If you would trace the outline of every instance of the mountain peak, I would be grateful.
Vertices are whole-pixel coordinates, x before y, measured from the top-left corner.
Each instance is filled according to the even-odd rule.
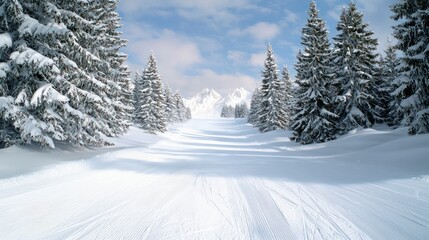
[[[238,88],[231,92],[225,99],[225,103],[223,104],[234,107],[236,104],[245,103],[249,106],[252,95],[252,93],[243,88]]]
[[[252,94],[248,91],[243,88],[237,88],[226,97],[224,98],[218,93],[212,89],[205,88],[200,92],[193,97],[188,99],[184,99],[185,105],[190,108],[193,116],[212,117],[220,117],[221,110],[224,105],[233,106],[233,107],[237,104],[245,102],[249,105]]]
[[[204,89],[199,93],[196,95],[199,96],[203,97],[210,96],[216,98],[221,98],[221,95],[214,90],[212,89],[204,88],[206,89]]]
[[[246,90],[243,88],[239,88],[235,89],[231,94],[230,92],[229,96],[234,97],[232,96],[236,97],[240,97],[247,96],[250,92]]]

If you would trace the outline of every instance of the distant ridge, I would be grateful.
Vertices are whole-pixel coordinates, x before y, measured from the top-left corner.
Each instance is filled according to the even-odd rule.
[[[192,97],[188,99],[184,99],[185,105],[191,109],[192,115],[194,117],[220,117],[221,110],[224,105],[233,106],[237,104],[245,102],[249,107],[252,93],[243,88],[238,88],[236,89],[225,97],[223,97],[217,92],[215,90],[206,88],[199,93]]]

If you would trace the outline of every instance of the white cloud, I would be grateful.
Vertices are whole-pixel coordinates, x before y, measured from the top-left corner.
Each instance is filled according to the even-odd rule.
[[[209,1],[193,0],[165,0],[161,1],[157,0],[125,0],[120,2],[119,9],[129,15],[150,14],[154,12],[158,12],[164,10],[169,10],[186,19],[199,20],[211,22],[218,24],[219,23],[229,23],[238,19],[236,15],[231,13],[231,10],[244,8],[252,4],[250,4],[249,0],[213,0]]]
[[[245,57],[245,53],[240,51],[234,50],[229,50],[227,54],[227,58],[233,62],[233,63],[238,64],[243,63]]]
[[[201,69],[196,76],[181,76],[186,78],[186,79],[179,81],[180,85],[178,85],[179,89],[187,89],[185,96],[189,97],[199,92],[205,88],[210,88],[214,89],[218,92],[223,95],[227,94],[237,88],[242,87],[250,91],[252,91],[256,88],[257,84],[257,79],[247,75],[239,73],[227,74],[221,74],[209,69]]]
[[[259,52],[261,53],[256,53],[252,54],[249,61],[250,65],[257,67],[261,67],[265,65],[264,64],[266,57],[266,52]]]
[[[201,63],[203,60],[197,45],[183,36],[181,36],[169,30],[164,30],[159,33],[159,35],[152,38],[147,38],[131,42],[127,48],[132,52],[134,56],[138,56],[139,63],[145,62],[151,50],[155,51],[155,55],[159,62],[159,69],[184,69],[193,65]]]
[[[363,9],[365,13],[372,14],[376,13],[380,10],[380,6],[383,6],[383,8],[388,4],[385,4],[391,1],[385,0],[357,0],[356,2],[362,6],[363,6],[364,9]]]
[[[230,34],[234,36],[242,36],[249,35],[255,39],[258,40],[263,41],[270,40],[277,36],[280,32],[280,28],[277,24],[265,22],[260,22],[255,24],[244,29],[237,29],[230,31]]]
[[[223,94],[230,92],[236,88],[242,87],[253,90],[256,85],[256,80],[250,76],[240,73],[221,73],[205,68],[201,69],[202,65],[210,63],[203,57],[200,49],[209,47],[211,51],[215,51],[219,47],[213,40],[205,38],[191,38],[166,29],[158,31],[148,26],[144,26],[145,31],[133,24],[126,24],[123,31],[129,36],[130,42],[126,49],[127,53],[132,53],[132,57],[129,59],[128,64],[132,70],[143,70],[147,63],[147,60],[151,50],[153,50],[158,64],[158,69],[163,80],[167,84],[174,90],[179,90],[183,95],[188,97],[198,92],[207,87],[212,88]],[[228,56],[239,61],[240,57],[244,59],[244,53],[237,51],[230,51]]]
[[[299,18],[297,14],[287,9],[285,9],[284,12],[286,16],[284,18],[284,22],[287,23],[295,23],[297,22]]]

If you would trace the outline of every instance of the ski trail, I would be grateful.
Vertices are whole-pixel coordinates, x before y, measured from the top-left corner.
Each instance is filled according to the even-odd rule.
[[[144,146],[133,145],[80,161],[66,163],[38,172],[0,181],[0,239],[145,239],[150,240],[179,239],[294,240],[308,240],[427,239],[429,232],[429,184],[416,178],[375,181],[340,182],[360,166],[354,162],[343,167],[337,158],[342,156],[336,148],[333,155],[319,144],[320,150],[315,150],[313,146],[281,147],[285,144],[283,135],[266,135],[268,140],[260,140],[256,130],[240,121],[232,120],[209,120],[205,119],[178,126],[155,140]],[[383,166],[370,166],[381,172]],[[324,183],[314,182],[312,174]]]
[[[363,232],[343,215],[336,210],[336,206],[314,192],[310,192],[300,184],[294,183],[281,183],[269,181],[265,181],[266,188],[287,219],[291,219],[291,227],[299,239],[371,239]],[[300,219],[300,221],[294,221],[294,219]]]
[[[287,221],[280,211],[276,204],[267,192],[265,188],[261,183],[259,179],[239,179],[237,182],[237,186],[241,194],[240,203],[246,206],[245,211],[240,215],[244,215],[247,220],[247,225],[252,239],[296,239],[294,234],[292,232]]]

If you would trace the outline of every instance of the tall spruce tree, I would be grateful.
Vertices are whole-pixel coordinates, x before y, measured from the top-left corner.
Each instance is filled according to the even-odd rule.
[[[179,121],[180,122],[184,122],[192,118],[191,117],[190,109],[186,107],[184,103],[182,98],[178,92],[176,92],[173,97],[176,103],[176,114]]]
[[[134,78],[133,98],[133,102],[132,100],[133,106],[132,120],[134,123],[138,123],[139,121],[139,114],[141,111],[140,107],[141,107],[140,99],[142,79],[142,72],[138,71],[135,73],[133,80]]]
[[[286,115],[284,110],[282,101],[283,97],[282,88],[282,83],[278,76],[277,64],[275,60],[273,50],[270,44],[267,47],[267,56],[264,65],[264,69],[262,72],[262,83],[260,93],[260,103],[258,111],[258,127],[261,132],[266,132],[275,130],[280,129],[287,129],[287,122],[285,116]]]
[[[127,56],[119,50],[126,45],[127,41],[121,37],[121,32],[117,31],[121,27],[119,14],[116,11],[118,0],[93,0],[89,18],[99,26],[94,34],[98,37],[93,42],[93,51],[97,57],[103,60],[101,66],[95,74],[99,80],[104,78],[109,88],[106,95],[111,100],[114,116],[108,123],[114,135],[124,134],[130,125],[132,110],[131,92],[132,86],[129,76],[128,68],[125,64]]]
[[[5,127],[7,137],[3,138],[0,133],[1,140],[23,143],[37,142],[43,146],[54,147],[54,140],[66,141],[78,146],[106,144],[104,135],[114,136],[118,133],[124,133],[126,128],[120,127],[119,108],[114,109],[115,97],[109,94],[118,81],[126,80],[123,75],[114,80],[113,74],[118,76],[109,63],[119,61],[122,69],[126,69],[125,63],[126,57],[118,51],[125,43],[112,42],[107,33],[107,27],[114,31],[118,28],[96,19],[95,15],[113,14],[116,6],[111,4],[109,8],[94,8],[99,1],[46,1],[13,0],[0,2],[0,30],[11,37],[6,49],[1,45],[1,66],[7,66],[4,77],[0,81],[1,89],[8,89],[0,94],[8,100],[7,108],[0,110]],[[103,45],[110,47],[110,52],[121,55],[121,60],[102,55],[97,47]],[[100,41],[104,38],[110,41]]]
[[[344,8],[341,14],[339,23],[337,25],[338,34],[334,39],[334,62],[336,77],[336,84],[339,90],[337,100],[340,100],[337,105],[336,113],[340,118],[340,126],[342,131],[347,131],[359,127],[369,128],[375,121],[374,114],[374,103],[372,94],[374,93],[374,85],[372,82],[377,73],[377,56],[374,52],[377,46],[377,41],[373,36],[373,32],[367,29],[369,25],[363,22],[363,14],[358,11],[355,3],[351,2],[346,10]]]
[[[248,117],[249,113],[249,108],[248,108],[246,103],[238,103],[240,104],[236,104],[234,110],[234,117],[237,118],[244,118]]]
[[[398,40],[396,48],[403,52],[403,56],[400,58],[400,62],[399,76],[394,83],[396,87],[395,91],[393,92],[394,98],[400,101],[400,109],[396,113],[395,119],[401,119],[401,124],[409,126],[408,134],[421,134],[429,132],[429,36],[428,32],[429,26],[429,2],[426,0],[400,0],[390,8],[394,12],[393,19],[401,22],[394,26],[394,35]]]
[[[402,116],[401,112],[400,101],[394,93],[398,87],[396,84],[395,80],[398,76],[398,72],[399,60],[397,59],[396,50],[389,40],[388,46],[385,51],[385,56],[381,62],[382,66],[382,78],[384,78],[388,85],[389,91],[389,98],[387,118],[387,124],[391,126],[398,126],[401,120],[399,116]]]
[[[289,126],[292,113],[292,100],[293,96],[292,91],[292,84],[289,72],[287,66],[284,66],[282,72],[282,87],[283,97],[282,101],[283,103],[283,107],[285,114],[286,126]]]
[[[250,105],[250,108],[248,118],[248,122],[252,124],[253,126],[258,127],[258,111],[260,107],[260,101],[261,103],[260,96],[260,89],[258,88],[257,87],[253,93]]]
[[[221,117],[224,118],[230,118],[234,117],[235,113],[234,112],[234,107],[228,105],[224,105],[221,110]]]
[[[175,123],[179,122],[179,120],[177,114],[177,109],[176,102],[170,88],[167,86],[166,85],[164,94],[165,96],[165,117],[167,122],[170,123]]]
[[[391,84],[388,79],[385,75],[384,63],[384,59],[381,55],[375,68],[376,71],[371,82],[370,93],[372,97],[371,105],[372,109],[372,115],[374,119],[374,123],[382,124],[389,122],[389,106],[391,99],[390,93],[391,89],[390,88]]]
[[[135,118],[137,126],[152,134],[156,134],[158,132],[166,132],[165,105],[165,98],[162,81],[157,68],[157,62],[153,53],[151,51],[147,65],[142,74],[141,78],[135,82],[137,90],[135,92],[135,99],[137,99],[135,109]]]
[[[324,22],[319,16],[318,10],[314,1],[311,1],[309,10],[307,22],[302,31],[301,43],[304,48],[298,55],[298,61],[296,65],[297,75],[296,82],[299,87],[296,93],[296,98],[294,108],[294,114],[291,120],[291,130],[293,130],[293,135],[292,139],[303,144],[307,144],[317,142],[323,142],[335,139],[336,121],[337,116],[333,112],[333,91],[330,60],[331,51],[329,46],[328,33]]]
[[[1,64],[3,72],[0,85],[3,90],[1,97],[5,97],[8,101],[7,108],[2,109],[0,117],[4,122],[6,133],[0,141],[7,142],[6,144],[38,142],[41,146],[55,147],[53,140],[70,140],[70,134],[67,130],[67,116],[74,113],[83,117],[82,113],[68,104],[70,99],[65,94],[65,86],[68,82],[64,76],[68,69],[76,66],[65,55],[80,47],[79,43],[72,32],[62,25],[61,12],[56,6],[46,1],[34,1],[17,0],[13,1],[2,1],[0,8],[0,26],[2,34],[2,39],[6,38],[6,44],[1,46]]]
[[[192,119],[192,113],[190,108],[189,107],[185,107],[185,114],[186,112],[185,117],[186,117],[185,120],[187,121],[191,119]]]
[[[54,16],[60,16],[61,22],[69,29],[78,45],[72,44],[64,49],[59,57],[64,63],[62,75],[66,80],[66,84],[63,85],[66,96],[70,99],[69,104],[72,108],[77,110],[81,114],[71,113],[65,118],[67,122],[65,128],[69,135],[69,139],[72,144],[81,146],[88,145],[102,145],[106,144],[104,136],[115,136],[111,123],[115,116],[115,110],[112,105],[113,99],[108,94],[111,88],[109,85],[109,76],[101,74],[105,65],[106,59],[99,55],[97,49],[94,44],[103,37],[99,34],[104,25],[92,18],[96,11],[92,7],[97,1],[71,1],[61,0],[56,2],[56,8],[52,7],[50,11],[54,11]]]

